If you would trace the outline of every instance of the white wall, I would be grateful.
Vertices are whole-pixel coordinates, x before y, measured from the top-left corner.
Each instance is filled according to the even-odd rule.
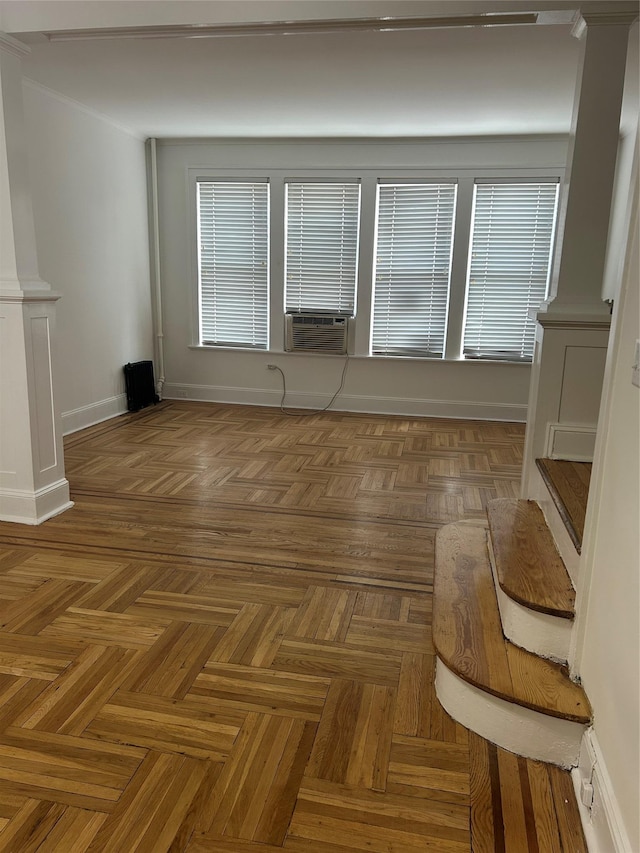
[[[272,310],[273,336],[270,353],[193,347],[198,338],[195,328],[195,220],[188,176],[196,173],[215,174],[215,169],[238,170],[260,175],[262,170],[288,169],[288,176],[301,178],[308,169],[344,170],[377,169],[391,178],[403,169],[458,171],[470,175],[483,169],[495,174],[511,174],[519,169],[562,169],[566,155],[566,140],[554,137],[531,140],[466,139],[455,141],[268,141],[204,142],[166,139],[158,144],[161,261],[165,344],[165,396],[273,405],[280,401],[281,375],[266,369],[267,362],[281,366],[287,375],[287,404],[311,407],[326,405],[339,384],[343,360],[337,357],[283,353],[282,317]],[[356,356],[349,365],[344,391],[333,408],[357,411],[525,420],[530,370],[529,365],[391,358],[366,358],[361,324],[356,336]],[[272,267],[272,297],[282,300],[282,270]],[[362,245],[361,261],[372,254],[373,246]],[[283,237],[272,229],[272,241]],[[363,241],[365,208],[363,204]]]
[[[640,337],[638,200],[636,187],[634,214],[627,264],[620,295],[615,304],[611,345],[607,367],[583,550],[586,574],[590,580],[588,591],[580,606],[582,644],[578,655],[578,670],[594,709],[594,734],[603,766],[598,769],[597,782],[603,790],[600,812],[592,815],[597,834],[617,838],[617,851],[640,851],[640,824],[638,806],[640,786],[640,660],[640,536],[638,527],[640,516],[640,389],[631,383],[636,342]],[[637,145],[636,141],[636,169],[632,187],[637,185]]]
[[[24,87],[25,118],[27,127],[34,214],[40,275],[62,296],[57,308],[55,379],[65,433],[125,410],[123,370],[124,363],[152,357],[152,335],[149,278],[145,155],[143,142],[66,100],[27,82]]]
[[[616,300],[622,280],[629,230],[629,188],[633,182],[634,154],[640,105],[638,86],[640,75],[640,23],[636,22],[630,29],[620,131],[620,137],[613,189],[613,194],[602,291],[603,300]]]

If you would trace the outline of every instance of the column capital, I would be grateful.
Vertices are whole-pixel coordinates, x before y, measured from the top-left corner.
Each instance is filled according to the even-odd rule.
[[[5,33],[0,30],[0,53],[4,52],[20,58],[27,56],[31,53],[31,48],[22,42]]]
[[[574,312],[558,313],[554,313],[542,311],[534,312],[534,318],[543,328],[558,329],[565,329],[600,330],[605,331],[609,329],[611,324],[611,314],[599,315],[587,313],[580,313],[579,310]]]
[[[61,298],[61,294],[52,290],[42,289],[21,290],[19,291],[3,289],[0,281],[0,304],[7,303],[32,303],[55,302]]]
[[[571,31],[571,35],[579,40],[583,38],[589,28],[599,26],[623,26],[630,27],[638,17],[638,11],[621,11],[606,10],[602,11],[582,11],[578,14]]]

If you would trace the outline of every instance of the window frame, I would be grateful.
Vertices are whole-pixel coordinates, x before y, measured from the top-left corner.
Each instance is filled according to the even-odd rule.
[[[348,351],[352,358],[403,360],[420,362],[519,365],[527,362],[487,359],[465,359],[462,352],[464,310],[473,189],[476,180],[513,182],[532,181],[560,181],[560,195],[556,225],[556,242],[559,229],[564,167],[475,167],[471,164],[458,167],[371,166],[332,168],[287,167],[257,166],[249,168],[216,168],[209,166],[184,166],[186,211],[184,237],[189,248],[190,267],[188,274],[191,309],[191,350],[224,350],[239,353],[281,354],[287,358],[341,358],[326,354],[285,353],[284,253],[285,249],[284,182],[339,182],[361,181],[359,243],[355,303],[356,319],[350,326]],[[370,348],[373,303],[376,197],[378,182],[423,183],[457,181],[458,186],[451,269],[449,301],[444,358],[426,359],[420,356],[390,355],[371,355]],[[199,327],[196,200],[196,177],[203,180],[268,181],[270,188],[269,304],[268,349],[200,345]]]
[[[362,192],[362,184],[359,178],[348,179],[343,177],[342,179],[323,177],[312,179],[307,178],[301,179],[288,177],[283,180],[284,190],[284,200],[283,217],[284,221],[283,274],[283,296],[285,313],[302,313],[309,312],[341,314],[345,316],[356,316],[358,308],[357,298],[358,294],[359,266],[361,238]],[[289,230],[289,196],[288,189],[289,185],[301,186],[306,185],[323,185],[346,186],[351,185],[357,187],[356,227],[354,269],[353,298],[353,306],[350,312],[339,308],[331,309],[312,305],[308,307],[290,308],[287,304],[287,294]]]
[[[473,193],[472,210],[469,233],[467,260],[467,266],[465,274],[465,297],[462,321],[460,348],[460,359],[466,362],[484,362],[526,364],[531,364],[533,360],[533,348],[531,358],[499,356],[495,355],[491,352],[486,355],[465,355],[465,334],[467,323],[471,285],[472,256],[476,218],[476,206],[477,188],[481,186],[516,186],[528,184],[535,185],[541,185],[548,184],[556,186],[555,203],[550,235],[545,290],[543,297],[543,301],[548,297],[555,256],[556,245],[559,231],[559,222],[562,191],[562,181],[560,176],[547,176],[520,177],[512,176],[500,178],[490,177],[485,178],[475,177],[473,183]]]
[[[271,287],[270,276],[270,216],[271,212],[270,193],[270,184],[268,179],[248,178],[235,179],[230,177],[218,178],[212,178],[196,176],[195,182],[196,248],[197,302],[197,341],[199,346],[216,349],[246,350],[268,352],[270,347],[270,327],[269,316]],[[204,340],[202,301],[200,226],[199,189],[199,184],[243,184],[255,186],[266,186],[266,217],[267,221],[266,242],[266,337],[264,346],[226,341],[218,343]]]
[[[458,187],[457,179],[433,178],[431,179],[395,180],[379,179],[377,183],[375,218],[376,222],[373,246],[374,260],[373,264],[372,291],[369,355],[374,358],[413,358],[434,360],[439,361],[445,358],[449,323],[449,316],[451,297],[451,286],[453,266],[453,253],[456,234]],[[413,185],[419,187],[430,186],[449,187],[453,189],[452,209],[451,240],[449,248],[448,271],[445,300],[443,330],[443,345],[441,354],[415,351],[411,352],[410,346],[405,353],[396,353],[385,351],[374,351],[374,341],[376,286],[378,267],[378,255],[381,191],[383,187],[404,187]]]

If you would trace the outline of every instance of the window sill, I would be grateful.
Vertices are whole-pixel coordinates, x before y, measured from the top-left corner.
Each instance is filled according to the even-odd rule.
[[[495,359],[436,358],[430,357],[375,355],[349,354],[350,361],[403,362],[412,362],[424,364],[460,364],[495,365],[515,367],[531,367],[532,362],[514,361]],[[251,354],[257,356],[293,358],[300,357],[326,359],[344,359],[344,355],[310,352],[306,353],[300,352],[292,352],[264,349],[200,345],[189,345],[188,349],[198,351]]]

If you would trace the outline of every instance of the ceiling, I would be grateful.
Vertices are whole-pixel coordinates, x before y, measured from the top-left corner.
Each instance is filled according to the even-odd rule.
[[[29,44],[32,52],[22,63],[27,78],[101,113],[142,136],[171,137],[281,137],[456,136],[566,133],[569,129],[580,47],[568,24],[434,29],[397,32],[342,32],[219,38],[166,38],[82,40],[51,42],[37,35],[41,31],[95,27],[390,16],[398,17],[525,9],[532,4],[518,2],[435,2],[428,0],[369,2],[365,0],[305,0],[178,3],[153,0],[122,2],[32,2],[0,2],[0,25]],[[627,109],[637,109],[638,91],[627,92]],[[536,8],[570,4],[537,2]],[[634,35],[634,52],[637,60],[637,24]]]

